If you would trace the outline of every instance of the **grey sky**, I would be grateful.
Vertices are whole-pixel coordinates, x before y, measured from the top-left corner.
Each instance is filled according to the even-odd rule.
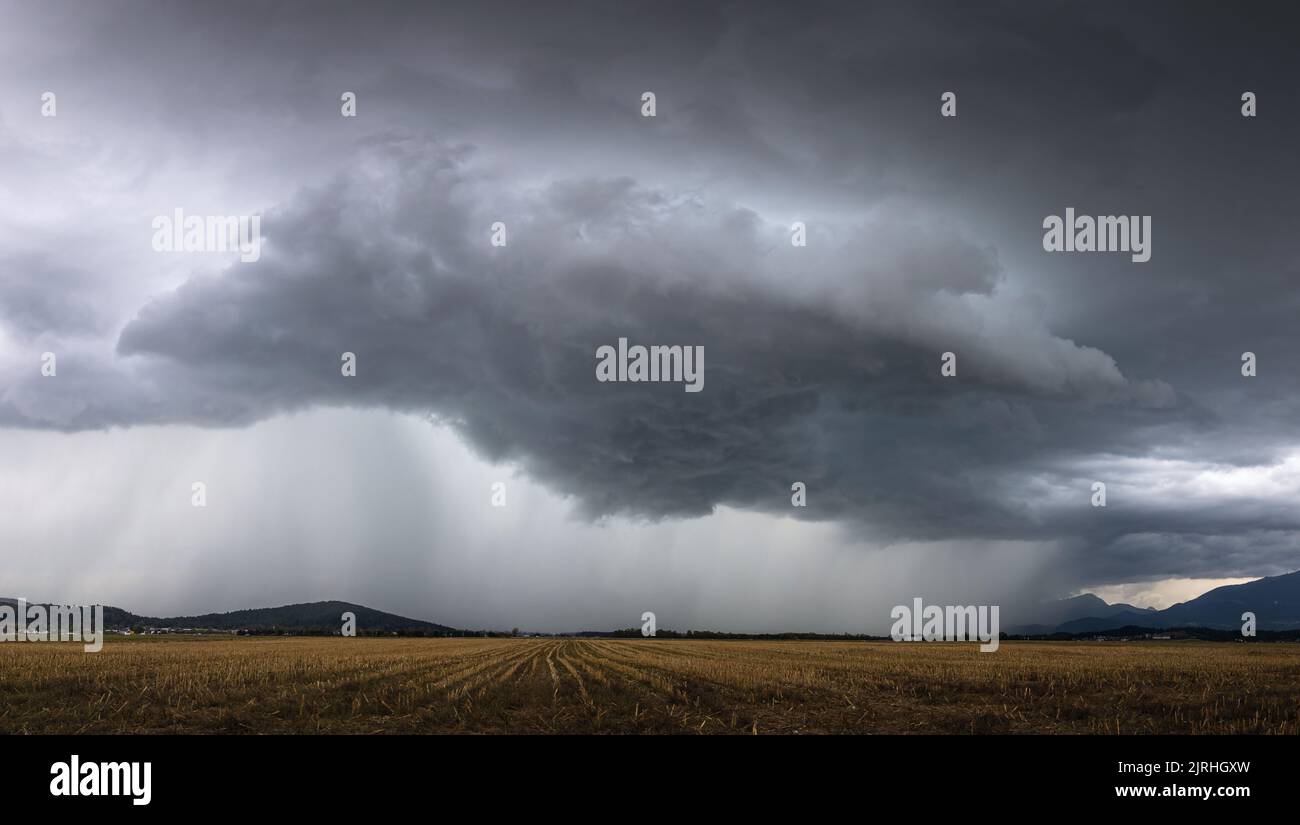
[[[0,52],[0,528],[0,592],[110,602],[142,612],[194,612],[339,597],[451,624],[551,628],[630,626],[652,608],[663,626],[881,631],[892,603],[915,596],[1018,605],[1087,588],[1268,575],[1296,569],[1300,466],[1293,325],[1297,94],[1286,21],[1175,4],[587,4],[301,5],[1,4]],[[179,207],[191,214],[261,214],[265,246],[256,264],[217,254],[153,252],[151,219]],[[1081,213],[1152,215],[1153,256],[1143,265],[1122,254],[1045,254],[1041,220],[1072,205]],[[706,390],[594,381],[595,349],[618,340],[704,346]],[[192,481],[209,483],[211,506],[189,507]],[[491,481],[508,481],[508,507],[488,506]],[[339,117],[341,92],[358,93],[358,118]],[[941,92],[958,93],[958,118],[939,117]],[[959,377],[939,377],[942,352],[958,353]],[[1259,95],[1259,118],[1240,117],[1240,94]],[[790,507],[792,481],[808,483],[808,508]],[[358,377],[339,376],[341,352],[358,353]],[[58,117],[40,118],[41,92],[58,94]],[[808,247],[790,247],[789,225],[807,222]],[[1259,376],[1240,377],[1244,350],[1258,353]],[[508,247],[488,245],[492,222],[507,223]],[[657,93],[658,117],[640,117],[640,94]],[[1108,484],[1108,507],[1090,507],[1092,482]],[[44,351],[59,355],[58,378],[40,376]]]

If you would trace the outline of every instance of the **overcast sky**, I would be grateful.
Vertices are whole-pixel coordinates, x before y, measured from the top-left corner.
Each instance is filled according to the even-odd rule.
[[[1087,590],[1161,607],[1221,583],[1300,569],[1300,417],[1296,227],[1300,86],[1292,22],[1190,3],[436,3],[0,3],[0,595],[110,604],[157,616],[336,598],[457,626],[556,630],[634,626],[651,609],[660,627],[884,632],[897,602],[1026,605]],[[618,341],[703,346],[705,386],[597,382],[595,350]],[[1080,214],[1151,216],[1151,255],[1044,252],[1043,220],[1070,207]],[[262,254],[154,251],[155,216],[261,215]],[[340,375],[340,353],[357,354],[357,376]],[[1257,95],[1258,117],[1241,117],[1244,91]],[[945,91],[957,94],[957,117],[939,115]],[[807,246],[790,244],[792,222],[807,224]],[[940,375],[942,353],[957,354],[957,376]],[[355,92],[357,117],[341,116],[342,93]],[[191,506],[193,482],[207,485],[207,507]],[[1257,354],[1258,375],[1242,377],[1244,351]],[[791,506],[795,481],[807,484],[807,507]],[[42,117],[42,93],[56,93],[57,115]],[[506,507],[492,507],[492,483],[505,482]],[[1091,506],[1096,481],[1106,483],[1107,507]],[[489,243],[495,221],[506,224],[506,246]],[[641,116],[645,91],[656,94],[656,117]],[[45,352],[57,355],[57,376],[41,375]]]

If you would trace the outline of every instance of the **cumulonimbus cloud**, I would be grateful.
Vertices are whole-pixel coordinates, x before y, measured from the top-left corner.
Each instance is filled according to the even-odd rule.
[[[638,185],[630,179],[578,179],[515,192],[485,179],[467,146],[448,147],[406,134],[369,142],[352,170],[265,213],[262,260],[193,279],[142,308],[122,332],[114,353],[66,360],[58,381],[18,380],[0,394],[0,424],[70,430],[157,423],[239,426],[284,412],[322,405],[380,407],[429,415],[458,429],[486,458],[511,461],[575,499],[587,515],[697,516],[723,504],[768,510],[789,509],[790,483],[802,480],[815,492],[801,516],[852,520],[885,534],[929,537],[1050,535],[1052,526],[1026,519],[1009,485],[1045,452],[1088,451],[1098,433],[1070,431],[1079,418],[1104,409],[1140,424],[1146,415],[1179,415],[1173,390],[1159,382],[1128,380],[1106,353],[1053,336],[1029,307],[1002,297],[996,253],[917,213],[811,228],[808,247],[791,246],[789,230],[744,207]],[[633,343],[703,346],[706,390],[687,394],[676,384],[596,382],[595,350],[622,337]],[[957,353],[958,377],[940,376],[940,355]],[[506,225],[507,246],[490,245],[490,226],[498,220]],[[340,375],[343,352],[357,354],[357,377]]]

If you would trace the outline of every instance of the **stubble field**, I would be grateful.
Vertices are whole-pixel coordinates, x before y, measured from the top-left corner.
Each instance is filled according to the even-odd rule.
[[[687,733],[691,734],[898,733],[1300,733],[1300,646],[1275,644],[1157,643],[1004,643],[996,653],[980,654],[974,644],[917,643],[704,641],[656,639],[180,638],[111,639],[100,654],[84,654],[78,644],[20,643],[0,644],[0,733]]]

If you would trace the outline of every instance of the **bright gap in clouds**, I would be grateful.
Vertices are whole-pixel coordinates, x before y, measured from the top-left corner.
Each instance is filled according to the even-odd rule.
[[[1227,585],[1243,584],[1257,579],[1251,578],[1226,578],[1222,579],[1200,578],[1172,578],[1160,581],[1122,584],[1093,588],[1091,592],[1110,603],[1126,603],[1142,608],[1150,607],[1165,609],[1175,604],[1191,600],[1215,588]]]

